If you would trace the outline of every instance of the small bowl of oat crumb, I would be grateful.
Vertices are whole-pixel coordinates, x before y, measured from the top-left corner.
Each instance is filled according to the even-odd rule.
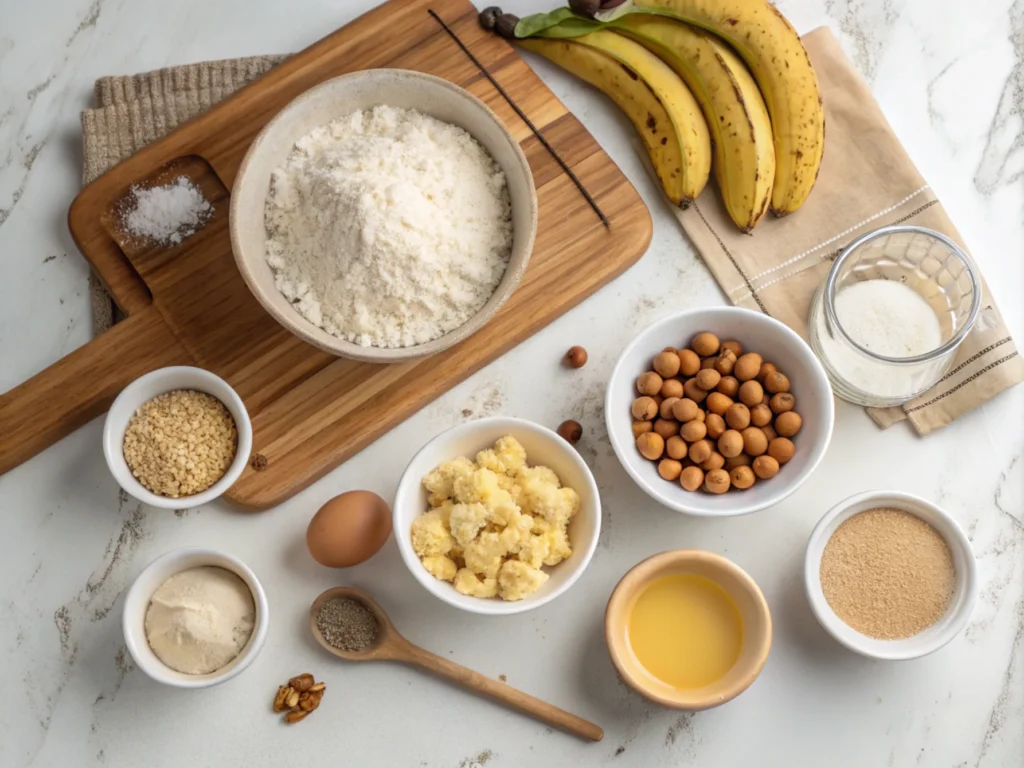
[[[252,427],[244,403],[232,387],[215,374],[196,367],[176,366],[155,370],[137,379],[120,393],[108,411],[103,434],[103,451],[110,470],[122,488],[144,504],[169,509],[181,509],[199,506],[217,498],[230,488],[243,472],[252,447]]]

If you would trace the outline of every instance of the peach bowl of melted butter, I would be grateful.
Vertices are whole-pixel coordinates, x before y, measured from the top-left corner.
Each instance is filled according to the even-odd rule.
[[[641,695],[665,707],[693,711],[711,708],[725,703],[746,690],[758,676],[769,654],[772,635],[771,617],[765,598],[752,578],[738,566],[720,555],[700,550],[676,550],[655,555],[639,563],[624,576],[611,595],[605,614],[605,634],[610,657],[622,679]]]

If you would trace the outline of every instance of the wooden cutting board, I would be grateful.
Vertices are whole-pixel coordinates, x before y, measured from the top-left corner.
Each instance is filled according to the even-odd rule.
[[[244,399],[255,429],[250,465],[226,497],[246,508],[261,509],[280,503],[341,463],[419,409],[574,306],[637,261],[651,241],[651,217],[635,189],[585,129],[506,42],[478,27],[476,10],[467,0],[391,0],[294,56],[239,92],[135,155],[86,187],[70,206],[69,228],[81,251],[102,278],[127,319],[0,398],[0,473],[6,472],[104,412],[122,388],[144,373],[167,365],[188,364],[208,369],[226,379]],[[326,79],[352,71],[380,67],[398,67],[430,73],[451,80],[485,101],[507,124],[524,149],[534,175],[539,199],[539,231],[529,268],[513,297],[479,333],[444,353],[417,362],[386,366],[353,362],[323,353],[288,333],[259,306],[240,277],[232,256],[228,230],[229,192],[244,154],[263,125],[296,96]],[[201,188],[216,211],[209,224],[174,248],[153,248],[134,242],[121,231],[118,212],[135,184],[150,186],[184,175]],[[577,188],[519,116],[428,11],[428,7],[446,22],[570,166],[610,221],[606,228]]]

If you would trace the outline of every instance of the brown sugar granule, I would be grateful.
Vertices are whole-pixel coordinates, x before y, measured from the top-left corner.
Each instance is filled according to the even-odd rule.
[[[874,638],[888,640],[903,639],[917,634],[937,622],[945,613],[953,596],[955,576],[952,554],[944,538],[928,523],[905,511],[889,508],[876,508],[854,515],[839,526],[826,544],[820,566],[820,578],[825,598],[840,619],[857,631]]]
[[[123,442],[123,453],[129,468],[142,485],[154,493],[173,498],[194,495],[209,488],[224,476],[234,459],[238,440],[236,425],[229,411],[218,399],[206,393],[189,390],[173,390],[150,399],[139,408],[128,423]]]
[[[354,652],[368,649],[376,643],[380,632],[380,627],[374,614],[359,601],[351,598],[335,598],[324,602],[317,615],[317,627],[330,645],[343,651]]]

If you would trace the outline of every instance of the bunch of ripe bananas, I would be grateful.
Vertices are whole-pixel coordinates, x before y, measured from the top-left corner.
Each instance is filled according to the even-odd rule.
[[[569,7],[520,19],[490,7],[480,14],[481,24],[549,60],[604,92],[626,113],[640,135],[668,198],[685,208],[702,192],[712,169],[727,212],[741,231],[750,232],[770,208],[779,217],[796,211],[807,198],[815,182],[823,154],[824,118],[818,82],[806,51],[793,27],[768,0],[572,0]]]

